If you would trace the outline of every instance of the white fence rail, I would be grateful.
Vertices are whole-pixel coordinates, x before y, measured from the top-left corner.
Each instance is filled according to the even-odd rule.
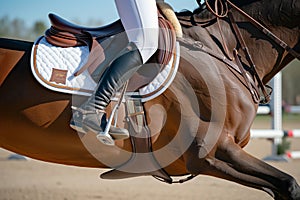
[[[274,90],[272,96],[272,101],[270,106],[260,106],[258,110],[257,114],[272,114],[272,129],[255,130],[251,130],[251,138],[263,138],[268,139],[272,141],[272,154],[265,159],[272,160],[281,160],[277,154],[278,145],[282,142],[282,137],[287,137],[300,138],[300,130],[294,129],[296,130],[290,130],[286,131],[282,130],[282,76],[280,72],[272,79],[273,88]],[[291,151],[285,153],[284,157],[291,158],[295,159],[300,158],[300,151]],[[300,113],[300,106],[291,106],[288,110],[292,113]]]

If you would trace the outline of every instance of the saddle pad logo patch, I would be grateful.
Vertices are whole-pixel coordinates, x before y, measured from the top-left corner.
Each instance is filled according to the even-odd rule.
[[[50,82],[54,82],[58,84],[61,84],[66,85],[66,82],[68,70],[64,70],[52,68],[52,74],[50,80]]]

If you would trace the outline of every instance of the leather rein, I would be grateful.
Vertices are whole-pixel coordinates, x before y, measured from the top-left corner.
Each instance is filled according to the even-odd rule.
[[[262,80],[259,76],[257,72],[256,68],[244,39],[243,39],[242,35],[234,18],[231,9],[227,6],[229,5],[249,20],[249,22],[253,25],[268,37],[294,57],[300,60],[300,53],[297,52],[286,43],[275,35],[269,30],[256,20],[242,10],[234,4],[229,0],[214,0],[214,10],[208,1],[209,0],[205,0],[206,6],[209,11],[216,17],[220,34],[222,39],[222,45],[224,49],[227,59],[223,58],[223,62],[227,64],[235,60],[239,70],[246,82],[246,85],[250,92],[255,103],[269,103],[272,90],[271,86],[264,85]],[[220,23],[220,19],[227,17],[231,24],[237,40],[241,47],[245,55],[250,68],[250,72],[253,77],[253,81],[250,80],[241,62],[240,58],[236,49],[234,49],[233,53],[234,57],[230,57],[229,51],[225,41]],[[198,24],[195,20],[193,25]],[[206,52],[211,55],[212,56],[212,52]],[[257,82],[257,87],[253,82]],[[258,95],[260,94],[259,89],[263,96]],[[220,56],[213,55],[215,58]],[[271,91],[267,93],[267,89]]]

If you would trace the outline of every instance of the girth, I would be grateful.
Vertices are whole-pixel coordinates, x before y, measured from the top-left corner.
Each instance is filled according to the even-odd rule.
[[[126,100],[126,120],[128,123],[128,128],[130,135],[131,142],[133,151],[130,159],[126,162],[117,168],[102,174],[100,178],[107,179],[120,179],[141,176],[146,175],[150,175],[161,179],[168,183],[173,183],[171,178],[160,165],[156,159],[152,151],[152,144],[150,131],[147,125],[146,119],[144,113],[143,103],[139,100]]]
[[[149,129],[147,123],[144,113],[144,106],[140,100],[126,100],[125,107],[126,105],[126,120],[128,123],[128,128],[132,145],[133,152],[129,160],[123,164],[110,171],[103,173],[100,177],[104,179],[121,179],[142,176],[148,175],[152,176],[158,180],[169,184],[178,183],[183,183],[188,181],[196,177],[196,175],[189,175],[185,178],[178,180],[173,180],[170,176],[161,166],[155,156],[152,150],[152,145],[151,134]]]

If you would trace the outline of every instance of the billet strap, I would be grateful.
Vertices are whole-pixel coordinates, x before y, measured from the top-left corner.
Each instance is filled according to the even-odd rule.
[[[162,182],[170,184],[177,183],[184,183],[196,177],[198,175],[189,175],[185,178],[177,180],[173,180],[165,170],[161,168],[152,151],[152,144],[150,131],[147,126],[146,118],[145,118],[143,105],[140,100],[126,100],[127,115],[128,121],[132,125],[130,125],[135,131],[130,130],[132,144],[134,153],[150,153],[149,160],[151,165],[159,167],[156,171],[150,172],[149,171],[149,175],[151,175],[156,179]]]
[[[131,133],[132,136],[134,136],[133,134],[141,132],[146,125],[145,122],[145,115],[144,111],[143,106],[140,101],[141,100],[126,100],[127,115],[128,121],[130,124],[131,122],[131,127],[133,128],[135,133]],[[149,136],[147,135],[146,137],[151,137],[149,132]],[[152,145],[152,144],[149,140],[149,145]],[[151,147],[150,146],[147,148],[151,149]]]

